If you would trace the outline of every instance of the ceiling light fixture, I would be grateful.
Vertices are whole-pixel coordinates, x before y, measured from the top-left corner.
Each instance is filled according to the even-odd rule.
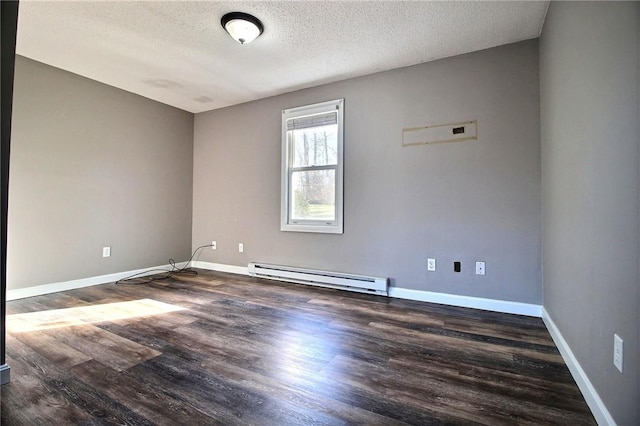
[[[249,43],[262,34],[264,28],[260,20],[251,15],[240,12],[232,12],[224,15],[221,19],[221,25],[229,34],[235,40],[242,44]]]

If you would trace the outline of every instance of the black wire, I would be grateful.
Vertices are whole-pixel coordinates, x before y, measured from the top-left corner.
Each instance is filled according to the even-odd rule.
[[[198,272],[187,266],[191,263],[197,252],[202,249],[208,247],[213,247],[209,244],[196,248],[183,268],[177,268],[176,263],[174,259],[169,259],[169,264],[172,266],[170,270],[158,268],[146,270],[129,276],[116,281],[116,285],[125,284],[145,284],[170,278],[174,275],[179,274],[192,274],[197,275]],[[158,272],[157,274],[147,275],[153,272]],[[162,275],[158,274],[163,273]]]

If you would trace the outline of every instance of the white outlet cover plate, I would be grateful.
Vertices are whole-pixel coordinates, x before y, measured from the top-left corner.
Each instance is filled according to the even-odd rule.
[[[623,371],[623,349],[624,343],[623,339],[616,334],[614,334],[614,357],[613,361],[616,368],[622,373]]]
[[[436,271],[436,259],[432,258],[428,258],[427,261],[427,270],[430,271]]]
[[[110,249],[112,249],[108,246],[104,247],[103,248],[103,257],[110,257]]]
[[[476,263],[476,275],[485,275],[486,273],[486,269],[485,267],[486,265],[484,261],[479,261],[477,262]]]

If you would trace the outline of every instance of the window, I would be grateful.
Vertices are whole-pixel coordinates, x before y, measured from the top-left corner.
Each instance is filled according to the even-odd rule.
[[[282,159],[281,230],[288,231],[332,233],[343,233],[343,99],[339,99],[311,105],[283,110],[282,127]]]

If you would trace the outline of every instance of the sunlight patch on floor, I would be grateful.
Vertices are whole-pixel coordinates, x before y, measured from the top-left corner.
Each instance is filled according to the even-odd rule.
[[[149,299],[138,300],[94,305],[17,314],[6,316],[7,330],[12,333],[19,333],[95,323],[140,317],[157,315],[184,310],[186,308]]]

